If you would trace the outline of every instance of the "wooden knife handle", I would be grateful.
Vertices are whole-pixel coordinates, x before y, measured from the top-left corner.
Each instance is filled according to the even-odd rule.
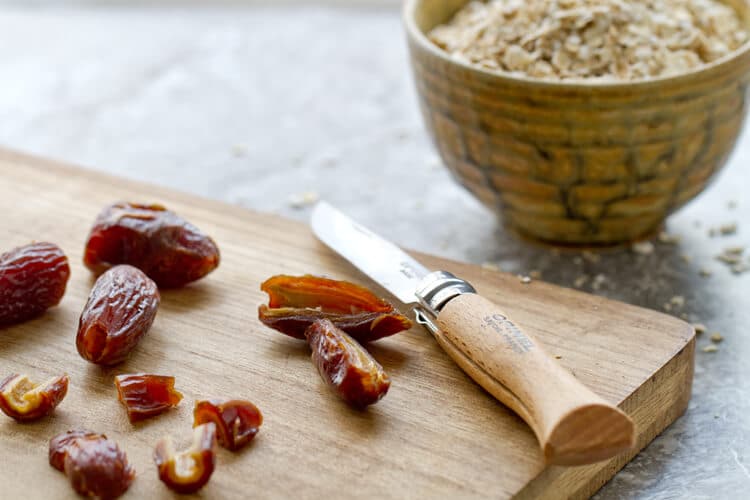
[[[481,386],[523,418],[536,434],[548,464],[561,465],[575,465],[588,464],[609,458],[634,447],[634,425],[629,417],[586,387],[545,352],[536,341],[518,327],[492,302],[476,294],[468,293],[454,298],[447,303],[437,317],[437,323],[440,329],[435,335],[442,348]]]

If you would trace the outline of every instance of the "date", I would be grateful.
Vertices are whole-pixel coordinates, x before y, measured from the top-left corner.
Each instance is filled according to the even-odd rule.
[[[237,451],[249,443],[258,432],[263,420],[260,410],[251,402],[242,400],[232,400],[215,398],[196,402],[194,410],[194,426],[200,425],[212,422],[216,425],[218,443],[223,447],[232,451]]]
[[[390,386],[390,379],[380,364],[355,340],[345,332],[336,327],[330,320],[317,320],[306,331],[307,340],[312,350],[312,360],[324,381],[339,394],[344,401],[355,408],[362,409],[377,402],[385,396]]]
[[[33,383],[26,375],[14,374],[0,382],[0,411],[19,422],[28,422],[40,419],[52,413],[63,400],[67,394],[69,383],[69,377],[65,375],[54,377],[40,384]]]
[[[135,423],[165,412],[179,404],[183,397],[174,387],[175,381],[174,377],[149,374],[123,374],[115,377],[115,385],[117,389],[119,401],[125,406],[130,423]]]
[[[106,500],[120,497],[128,490],[135,477],[135,471],[129,463],[126,455],[114,441],[108,439],[105,435],[85,430],[74,430],[53,437],[49,446],[49,462],[52,467],[65,473],[75,491],[82,496]]]
[[[269,296],[269,304],[259,306],[259,320],[270,327],[295,338],[304,339],[307,328],[318,320],[329,320],[335,325],[359,341],[364,343],[377,340],[411,328],[412,322],[386,301],[381,299],[365,288],[352,283],[307,275],[299,277],[280,275],[269,279],[260,286]]]
[[[137,268],[127,265],[121,265],[112,268],[99,277],[92,290],[80,318],[76,342],[79,354],[85,359],[95,364],[110,366],[124,361],[135,346],[150,328],[155,318],[160,302],[160,295],[155,283]]]
[[[215,423],[205,423],[194,428],[192,445],[186,450],[182,452],[177,452],[170,437],[166,437],[158,442],[154,454],[154,460],[157,467],[160,480],[173,491],[182,494],[189,494],[197,492],[207,484],[215,469],[216,427]]]
[[[16,248],[0,255],[0,326],[18,323],[35,318],[51,307],[58,305],[64,295],[70,274],[68,259],[60,248],[52,243],[40,242]]]
[[[170,288],[182,287],[205,276],[218,267],[221,253],[213,239],[173,212],[160,205],[148,205],[129,203],[116,203],[105,208],[99,215],[89,235],[85,249],[84,264],[95,273],[101,273],[118,264],[128,264],[139,268],[156,282],[159,287]]]

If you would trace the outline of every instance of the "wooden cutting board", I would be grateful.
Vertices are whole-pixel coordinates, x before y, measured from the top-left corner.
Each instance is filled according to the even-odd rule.
[[[78,427],[103,432],[118,441],[139,473],[126,498],[159,498],[171,495],[159,481],[150,455],[157,440],[168,433],[184,444],[191,435],[193,401],[200,398],[219,396],[250,399],[262,409],[266,421],[251,447],[235,455],[220,449],[216,473],[202,494],[207,498],[518,498],[583,498],[595,492],[635,454],[577,468],[544,468],[532,431],[467,377],[420,327],[376,343],[371,350],[392,377],[392,389],[380,403],[363,412],[348,409],[320,380],[304,344],[263,327],[257,320],[256,306],[266,299],[258,284],[271,275],[315,273],[376,286],[317,241],[306,226],[285,219],[19,154],[0,151],[0,248],[4,250],[39,239],[58,243],[71,259],[72,275],[63,303],[35,321],[0,330],[0,376],[20,371],[40,380],[66,371],[72,379],[68,396],[51,418],[23,426],[0,414],[0,498],[75,498],[65,477],[47,464],[47,442],[54,434]],[[523,286],[516,277],[442,259],[418,255],[431,268],[448,270],[471,281],[481,292],[504,308],[585,384],[632,416],[636,425],[639,451],[685,410],[690,396],[694,356],[694,336],[690,325],[666,315],[538,282]],[[107,371],[79,358],[74,343],[78,318],[94,280],[81,263],[83,247],[90,225],[103,206],[117,200],[164,203],[216,238],[222,252],[222,266],[207,278],[184,289],[164,292],[156,323],[126,363]],[[185,398],[177,410],[135,426],[130,424],[116,398],[112,376],[133,371],[174,375]]]

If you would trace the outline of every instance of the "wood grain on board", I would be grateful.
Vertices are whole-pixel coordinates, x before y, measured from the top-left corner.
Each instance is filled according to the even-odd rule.
[[[202,493],[205,498],[540,498],[586,497],[600,487],[635,454],[588,466],[545,468],[534,436],[524,423],[467,377],[420,327],[373,344],[371,351],[392,377],[392,389],[382,401],[363,413],[348,408],[324,385],[311,362],[306,345],[264,327],[257,321],[257,305],[266,299],[258,284],[271,275],[314,273],[359,282],[386,293],[318,242],[302,223],[12,152],[0,152],[0,249],[5,250],[38,239],[58,243],[71,259],[72,277],[61,305],[34,321],[0,330],[0,377],[18,371],[40,380],[65,371],[72,378],[69,394],[53,416],[34,424],[20,425],[0,414],[0,447],[3,451],[0,498],[75,498],[64,475],[47,465],[47,446],[50,436],[76,427],[105,432],[124,448],[139,475],[125,498],[159,498],[172,496],[158,480],[151,456],[156,440],[169,433],[182,445],[190,440],[194,400],[217,396],[249,399],[261,407],[266,421],[251,447],[237,454],[219,451],[217,471]],[[693,373],[694,339],[690,325],[666,315],[539,282],[524,286],[513,276],[424,255],[416,256],[430,267],[448,270],[472,282],[480,292],[503,308],[584,384],[608,401],[618,404],[636,423],[639,450],[686,410]],[[94,279],[81,263],[84,242],[93,220],[103,206],[117,200],[164,203],[213,236],[222,250],[222,265],[207,278],[184,289],[164,291],[157,321],[127,362],[110,370],[91,365],[78,356],[74,342],[78,318]],[[185,398],[177,410],[133,426],[117,400],[112,378],[118,374],[140,371],[174,375]]]

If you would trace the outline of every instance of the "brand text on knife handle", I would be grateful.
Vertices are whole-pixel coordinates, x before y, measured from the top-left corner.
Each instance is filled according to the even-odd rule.
[[[533,348],[533,343],[515,324],[502,314],[492,314],[484,317],[482,321],[482,328],[488,328],[502,336],[505,341],[513,351],[519,354],[523,354],[529,351]]]

